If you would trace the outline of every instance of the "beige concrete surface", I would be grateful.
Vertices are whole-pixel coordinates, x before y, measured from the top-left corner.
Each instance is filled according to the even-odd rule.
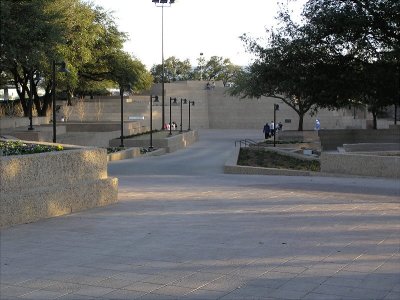
[[[218,299],[400,299],[400,194],[398,181],[383,179],[282,176],[256,176],[223,174],[223,166],[238,138],[261,139],[262,132],[241,130],[201,130],[199,134],[199,141],[190,147],[166,155],[111,162],[108,174],[119,178],[119,200],[116,204],[1,230],[0,241],[0,299]]]
[[[17,224],[33,222],[45,218],[62,215],[94,207],[117,202],[118,182],[117,178],[109,178],[107,174],[107,155],[105,149],[88,148],[82,149],[69,149],[67,146],[65,151],[51,152],[23,155],[0,156],[0,228]]]

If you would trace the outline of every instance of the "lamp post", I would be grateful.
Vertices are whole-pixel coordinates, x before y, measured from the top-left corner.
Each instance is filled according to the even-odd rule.
[[[149,151],[152,151],[153,149],[153,140],[152,136],[153,130],[153,118],[152,120],[153,112],[152,108],[153,104],[153,100],[154,98],[154,102],[159,102],[158,100],[158,96],[150,96],[150,142]]]
[[[183,124],[182,119],[182,111],[183,103],[185,104],[187,103],[187,99],[182,99],[181,97],[180,102],[180,131],[178,132],[182,133],[183,132],[182,128]]]
[[[172,101],[173,99],[175,104],[177,101],[176,97],[174,98],[170,97],[169,115],[169,126],[170,124],[169,129],[170,127],[169,132],[169,136],[172,136]]]
[[[203,79],[203,52],[201,52],[200,55],[200,81],[204,80]]]
[[[280,110],[279,109],[279,105],[278,104],[274,104],[274,125],[273,132],[274,140],[273,144],[274,148],[276,144],[276,111]]]
[[[123,87],[120,87],[120,103],[121,109],[120,124],[120,128],[121,132],[120,137],[120,147],[124,147],[124,141],[123,124],[123,114],[124,112],[123,107],[124,109],[123,101],[124,103],[123,98],[124,91]]]
[[[121,108],[120,127],[121,133],[120,140],[121,142],[120,147],[124,147],[124,134],[123,130],[124,126],[124,117],[123,119],[124,113],[124,102],[123,98],[125,90],[123,85],[120,85],[120,103]],[[129,83],[127,86],[127,90],[130,91],[131,91],[131,86]]]
[[[164,13],[163,11],[164,7],[169,7],[176,1],[174,0],[152,0],[152,1],[156,6],[157,7],[161,7],[162,13],[162,26],[161,30],[162,32],[161,37],[162,49],[162,127],[165,123],[165,76],[164,55],[164,25],[163,27],[164,21]]]
[[[29,125],[28,130],[34,130],[32,122],[33,115],[32,117],[33,96],[33,71],[31,71],[30,78],[30,86],[29,103]]]
[[[190,127],[191,121],[191,105],[194,106],[195,104],[195,102],[193,101],[188,101],[189,106],[188,115],[188,131],[192,130],[191,129]]]
[[[59,72],[69,73],[69,71],[66,67],[66,63],[64,62],[57,63],[54,59],[52,65],[52,103],[53,123],[53,143],[56,143],[56,94],[55,96],[56,92],[55,90],[56,86],[56,81],[55,77],[56,73],[56,66],[60,66]]]

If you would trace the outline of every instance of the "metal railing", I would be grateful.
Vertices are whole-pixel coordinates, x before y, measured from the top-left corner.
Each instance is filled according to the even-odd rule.
[[[240,148],[245,147],[252,146],[250,145],[255,145],[258,143],[253,140],[249,139],[241,139],[243,140],[239,140],[235,141],[235,148],[239,143]]]

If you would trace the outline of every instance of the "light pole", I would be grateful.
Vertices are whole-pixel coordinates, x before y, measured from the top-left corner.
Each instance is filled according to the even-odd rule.
[[[273,145],[275,148],[276,142],[276,131],[277,133],[276,128],[276,111],[280,110],[279,109],[279,105],[278,104],[274,104],[274,126],[273,131],[274,141]]]
[[[124,124],[123,120],[125,119],[123,118],[124,112],[124,102],[123,98],[124,94],[124,88],[122,84],[120,87],[120,103],[121,109],[120,126],[121,134],[120,138],[121,142],[120,147],[124,147],[124,135],[123,130]],[[130,93],[131,89],[131,85],[129,83],[127,86],[127,89]]]
[[[182,128],[183,124],[182,119],[182,110],[183,104],[182,106],[183,102],[185,104],[187,103],[187,99],[186,98],[184,99],[181,98],[180,101],[180,131],[178,132],[182,133],[183,132]]]
[[[56,92],[55,90],[56,86],[56,81],[55,77],[56,73],[56,66],[60,66],[59,72],[69,73],[69,71],[66,67],[66,63],[64,62],[57,63],[54,59],[52,65],[52,102],[53,122],[53,143],[56,143],[56,94],[55,96]]]
[[[30,86],[29,103],[29,125],[28,130],[34,130],[32,122],[33,115],[32,117],[33,96],[33,71],[31,71],[30,78]]]
[[[164,21],[164,13],[163,11],[164,7],[169,7],[176,1],[174,0],[152,0],[152,1],[156,6],[157,7],[161,7],[162,13],[162,26],[161,30],[162,32],[161,37],[162,47],[162,127],[165,123],[165,76],[164,55],[164,25],[163,27]]]
[[[200,81],[204,80],[203,79],[203,54],[201,51],[200,56],[200,62],[199,60],[200,64]]]
[[[191,129],[190,127],[191,123],[191,105],[194,106],[195,104],[195,102],[193,101],[188,101],[189,108],[188,113],[188,131],[192,130]]]
[[[170,97],[169,115],[169,126],[170,124],[169,129],[170,127],[169,132],[169,136],[172,136],[172,101],[173,99],[175,104],[177,101],[176,97],[174,98]]]
[[[153,130],[153,122],[152,118],[153,114],[152,108],[153,104],[153,100],[154,98],[154,102],[159,102],[158,100],[158,96],[150,96],[150,142],[149,151],[152,151],[153,149],[153,140],[152,136]]]
[[[123,107],[124,109],[123,101],[124,103],[123,98],[124,91],[123,87],[120,87],[120,105],[121,109],[120,124],[120,128],[121,132],[120,137],[120,147],[124,147],[124,141],[123,124]]]

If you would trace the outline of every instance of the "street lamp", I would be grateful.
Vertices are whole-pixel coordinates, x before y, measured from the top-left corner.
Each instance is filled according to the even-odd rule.
[[[55,77],[56,73],[56,66],[60,66],[59,70],[57,71],[60,72],[69,73],[69,71],[66,67],[66,63],[64,62],[57,63],[54,59],[52,65],[52,102],[53,122],[53,143],[56,143],[56,94],[55,96],[56,92],[55,90],[56,86],[56,81]]]
[[[200,55],[200,62],[199,60],[200,64],[200,81],[204,80],[203,79],[203,52],[201,52]]]
[[[164,19],[164,15],[163,11],[164,7],[169,7],[176,1],[174,0],[152,0],[152,1],[156,6],[157,7],[161,7],[162,13],[162,32],[161,36],[162,46],[162,127],[165,123],[165,75],[164,56],[164,25],[163,27]]]
[[[189,106],[188,115],[189,119],[188,117],[188,131],[192,130],[191,129],[190,127],[191,121],[191,105],[194,106],[195,104],[195,102],[193,101],[188,101]]]
[[[33,118],[32,114],[33,102],[33,70],[30,75],[30,85],[29,102],[29,125],[28,130],[34,130],[32,122],[32,118]]]
[[[153,98],[155,103],[159,102],[158,100],[158,96],[152,96],[151,94],[150,99],[150,142],[149,151],[152,151],[153,149],[153,139],[152,135],[153,131],[153,109],[152,111],[153,103]]]
[[[182,133],[183,132],[182,127],[183,122],[182,121],[182,106],[183,108],[182,104],[184,103],[185,104],[187,103],[187,99],[182,99],[181,97],[180,102],[180,131],[178,132]]]
[[[170,127],[169,132],[169,136],[172,136],[172,100],[174,100],[174,103],[178,103],[177,102],[176,96],[175,98],[170,97],[170,101],[169,122],[169,126],[170,124],[169,129]]]
[[[124,111],[124,103],[123,99],[124,93],[124,87],[122,86],[120,86],[120,99],[121,109],[120,126],[121,133],[120,138],[121,142],[120,147],[124,147],[124,136],[123,129],[124,121],[123,123],[124,117],[123,119]],[[131,91],[131,86],[129,83],[127,86],[127,90],[130,91]]]
[[[278,104],[274,104],[274,126],[273,131],[274,141],[273,145],[275,148],[276,142],[276,131],[277,133],[276,128],[276,111],[280,110],[279,109],[279,105]]]

